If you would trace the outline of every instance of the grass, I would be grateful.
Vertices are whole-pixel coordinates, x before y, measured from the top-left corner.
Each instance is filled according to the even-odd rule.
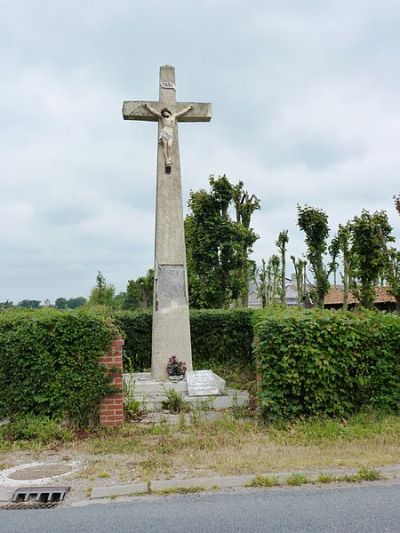
[[[286,479],[286,484],[290,486],[299,486],[301,485],[310,483],[310,481],[304,474],[300,473],[295,473]]]
[[[200,486],[194,486],[192,487],[173,487],[164,489],[157,491],[153,492],[156,494],[161,495],[167,496],[165,495],[178,494],[190,494],[197,493],[205,491],[205,488]]]
[[[353,483],[365,481],[375,481],[382,479],[382,475],[375,469],[369,469],[365,467],[361,467],[357,473],[353,474],[348,474],[340,476],[336,476],[326,473],[322,473],[315,479],[311,479],[302,473],[294,473],[283,481],[281,481],[276,477],[272,477],[260,475],[255,477],[254,479],[245,486],[250,487],[274,487],[287,485],[288,486],[299,486],[307,484],[327,484],[341,482]]]
[[[275,487],[280,485],[281,484],[278,478],[276,477],[272,477],[260,475],[253,478],[255,479],[251,481],[245,486],[250,487]]]
[[[102,482],[102,478],[124,483],[137,482],[149,479],[162,479],[175,478],[178,473],[186,478],[194,476],[233,475],[253,473],[261,486],[268,486],[269,480],[263,480],[264,472],[275,472],[313,469],[342,468],[360,469],[357,475],[331,479],[328,474],[321,474],[318,483],[337,481],[354,482],[377,479],[376,466],[400,463],[400,416],[369,412],[351,417],[347,420],[313,419],[296,423],[263,425],[253,418],[239,419],[229,413],[222,420],[204,421],[199,417],[193,425],[172,426],[168,424],[149,426],[131,423],[112,430],[101,429],[84,435],[78,435],[67,441],[57,439],[49,442],[40,432],[28,440],[24,431],[19,432],[22,439],[12,441],[0,434],[0,464],[13,465],[18,451],[19,462],[23,462],[27,449],[30,454],[25,458],[32,460],[32,452],[37,459],[51,451],[61,457],[82,458],[86,461],[85,469],[78,475],[93,484]],[[301,479],[294,476],[290,483],[301,483]]]

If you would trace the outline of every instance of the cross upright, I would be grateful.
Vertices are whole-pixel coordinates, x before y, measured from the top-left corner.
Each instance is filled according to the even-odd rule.
[[[207,122],[211,120],[211,103],[176,102],[175,69],[171,66],[161,66],[160,72],[158,101],[124,101],[123,106],[123,116],[124,120],[158,121],[157,183],[156,202],[153,321],[152,334],[152,378],[163,381],[167,379],[167,369],[168,359],[172,356],[185,363],[188,371],[192,370],[192,361],[189,316],[188,289],[182,201],[182,193],[178,135],[178,122]]]

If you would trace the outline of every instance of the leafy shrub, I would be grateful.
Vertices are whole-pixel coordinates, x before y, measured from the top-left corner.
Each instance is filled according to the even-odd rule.
[[[400,316],[370,312],[363,314],[317,310],[304,311],[286,310],[257,314],[255,329],[255,349],[261,381],[260,403],[264,416],[269,419],[291,418],[296,416],[326,414],[330,416],[342,416],[348,413],[359,411],[361,407],[370,405],[377,408],[398,411],[400,407]]]
[[[196,367],[212,362],[226,364],[241,363],[252,364],[253,360],[252,352],[253,328],[252,320],[253,311],[245,309],[234,309],[230,310],[190,310],[190,317],[193,362]],[[125,333],[124,360],[125,368],[131,368],[135,371],[141,371],[151,366],[151,339],[152,317],[151,311],[136,311],[132,312],[116,312],[113,316],[114,323]]]
[[[125,338],[124,353],[124,369],[131,371],[142,371],[151,367],[152,335],[152,311],[121,311],[113,313],[113,320],[123,333]]]
[[[46,309],[35,311],[4,311],[0,313],[0,416],[12,416],[31,414],[41,416],[47,416],[53,419],[67,418],[77,426],[87,426],[96,420],[99,404],[104,397],[111,392],[110,379],[99,365],[99,356],[108,350],[114,331],[107,323],[105,318],[88,311],[62,311]]]
[[[196,367],[201,367],[204,363],[209,361],[226,365],[237,364],[254,364],[252,349],[253,335],[253,311],[246,309],[230,309],[228,310],[194,310],[190,312],[190,317],[192,348],[193,362]]]
[[[47,444],[56,441],[67,442],[73,440],[73,434],[69,429],[48,417],[38,417],[30,415],[17,417],[8,424],[0,427],[0,437],[6,440],[14,441],[19,440],[37,441],[41,444]]]

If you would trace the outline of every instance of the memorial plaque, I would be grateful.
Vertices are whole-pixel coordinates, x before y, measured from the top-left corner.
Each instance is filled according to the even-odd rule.
[[[157,300],[158,310],[160,310],[171,307],[175,307],[187,303],[184,265],[159,265],[158,271],[157,288]]]
[[[191,371],[186,373],[186,377],[188,388],[188,396],[199,396],[220,395],[220,391],[217,383],[213,374],[210,370],[201,370],[199,371]]]

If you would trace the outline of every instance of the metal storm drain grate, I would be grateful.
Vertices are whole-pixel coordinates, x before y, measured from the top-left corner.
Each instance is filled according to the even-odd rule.
[[[18,488],[14,493],[11,499],[11,502],[5,505],[0,507],[0,509],[25,509],[48,508],[54,507],[64,500],[71,487],[26,487],[24,488]]]

